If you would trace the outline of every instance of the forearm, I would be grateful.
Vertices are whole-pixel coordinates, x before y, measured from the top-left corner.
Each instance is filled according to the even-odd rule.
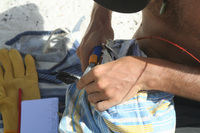
[[[95,23],[101,25],[101,26],[106,28],[107,27],[111,27],[112,11],[109,10],[95,3],[94,4],[93,9],[91,15],[91,19],[90,24]]]
[[[199,68],[195,67],[184,66],[182,65],[178,65],[177,70],[175,70],[171,69],[168,76],[168,78],[169,80],[171,76],[172,83],[173,83],[171,88],[170,86],[169,92],[171,92],[176,95],[191,99],[200,101],[200,72]]]
[[[196,67],[187,66],[173,63],[165,61],[159,60],[161,62],[158,64],[153,64],[155,63],[149,64],[149,67],[153,70],[151,73],[153,78],[149,78],[151,79],[149,83],[148,84],[152,89],[157,90],[168,92],[179,96],[191,99],[200,101],[200,69]]]
[[[82,39],[81,43],[77,50],[77,54],[79,57],[81,62],[82,70],[85,71],[85,70],[88,65],[88,61],[89,57],[92,52],[93,48],[98,45],[101,45],[102,43],[106,43],[106,40],[115,38],[114,37],[114,32],[111,26],[111,19],[112,13],[111,11],[106,9],[95,3],[92,11],[91,18],[90,22],[88,26],[85,34],[83,38]]]

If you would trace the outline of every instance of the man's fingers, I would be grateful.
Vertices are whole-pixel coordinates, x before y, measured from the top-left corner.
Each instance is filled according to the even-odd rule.
[[[105,101],[101,101],[95,104],[94,103],[94,108],[95,106],[96,110],[100,111],[104,111],[110,108],[110,107],[115,106],[108,100],[103,100]]]
[[[97,85],[94,81],[92,82],[86,86],[85,85],[85,89],[88,95],[92,93],[95,93],[100,92],[100,89],[98,89]]]
[[[108,99],[108,97],[102,93],[100,92],[94,92],[89,94],[88,95],[88,101],[94,104],[96,104],[96,103],[104,101]]]
[[[84,47],[86,46],[82,44],[85,44],[85,39],[83,38],[81,43],[79,47],[78,47],[76,52],[79,57],[79,58],[81,62],[81,66],[83,73],[88,65],[89,56],[89,52],[87,47]]]
[[[85,91],[87,92],[88,96],[88,100],[92,103],[96,103],[100,101],[108,99],[108,97],[103,93],[105,92],[103,92],[99,89],[97,87],[96,83],[94,82],[90,83],[89,85],[85,86]]]
[[[81,66],[82,72],[84,72],[89,64],[87,63],[88,61],[89,60],[81,59]]]
[[[94,82],[94,76],[92,70],[92,68],[90,71],[81,77],[81,78],[77,83],[77,88],[80,89],[84,88],[84,87],[93,82]]]

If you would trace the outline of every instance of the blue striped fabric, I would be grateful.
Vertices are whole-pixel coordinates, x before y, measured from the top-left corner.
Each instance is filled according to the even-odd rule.
[[[47,53],[42,53],[43,44],[46,42],[49,36],[52,32],[48,31],[28,31],[18,35],[6,43],[7,44],[6,48],[9,49],[13,48],[19,50],[22,56],[27,55],[25,54],[30,54],[34,57],[38,74],[39,82],[39,87],[42,99],[43,98],[58,97],[59,99],[59,112],[63,113],[65,108],[65,96],[67,85],[63,82],[57,79],[56,78],[57,75],[59,71],[63,71],[75,74],[76,75],[82,75],[81,67],[79,59],[77,55],[76,54],[76,50],[79,46],[79,42],[68,37],[62,37],[59,43],[57,47],[51,50]],[[0,117],[0,132],[3,132],[3,124],[1,114]],[[55,33],[57,35],[61,34],[64,32],[62,31]]]
[[[175,131],[175,123],[176,121],[175,117],[175,113],[173,101],[173,95],[168,93],[157,91],[142,91],[138,92],[136,96],[127,101],[116,106],[114,106],[105,111],[101,112],[96,110],[93,105],[88,102],[87,98],[87,94],[84,89],[80,90],[76,89],[76,84],[71,84],[67,89],[66,94],[66,98],[65,102],[66,106],[63,116],[60,122],[59,129],[60,133],[64,133],[75,132],[79,133],[83,132],[88,133],[107,133],[112,132],[141,133],[171,133]],[[128,41],[120,40],[114,41],[108,41],[108,46],[112,48],[116,52],[119,57],[125,56],[129,48],[132,46],[132,55],[139,56],[145,56],[143,52],[138,47],[134,40],[126,40]],[[110,59],[104,59],[107,57],[103,56],[104,63]],[[116,54],[110,53],[113,58]],[[107,53],[104,50],[104,55]]]

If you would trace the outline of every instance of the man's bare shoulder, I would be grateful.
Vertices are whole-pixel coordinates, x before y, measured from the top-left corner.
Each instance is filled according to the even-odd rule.
[[[175,0],[177,1],[171,0],[167,0],[165,12],[161,15],[160,13],[160,9],[162,5],[163,0],[152,0],[148,6],[143,10],[143,17],[141,25],[133,37],[150,36],[158,36],[169,40],[180,45],[182,47],[190,51],[194,55],[198,58],[200,58],[198,52],[200,48],[200,13],[199,15],[200,9],[198,8],[200,5],[200,1],[194,0]],[[190,64],[188,65],[194,64],[195,66],[196,62],[192,58],[185,53],[175,47],[168,44],[164,42],[148,39],[150,40],[140,41],[141,47],[148,55],[153,57],[160,58],[179,63],[186,64]]]

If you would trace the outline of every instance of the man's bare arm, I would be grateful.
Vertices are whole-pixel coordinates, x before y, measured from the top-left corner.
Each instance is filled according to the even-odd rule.
[[[92,53],[94,47],[101,44],[106,42],[107,39],[113,39],[114,37],[114,32],[111,26],[111,22],[112,12],[99,5],[95,3],[91,14],[91,19],[88,27],[86,32],[78,49],[77,50],[77,54],[79,57],[81,61],[82,70],[84,71],[88,64],[89,55]]]
[[[149,88],[151,88],[155,90],[158,90],[168,92],[176,95],[194,100],[196,100],[200,101],[200,70],[198,67],[194,67],[183,65],[173,63],[166,61],[160,60],[160,63],[158,64],[153,64],[153,63],[149,66],[154,74],[154,80],[150,75],[149,78]]]
[[[119,104],[135,96],[136,93],[141,90],[158,90],[170,93],[195,100],[200,100],[200,89],[199,91],[200,83],[198,81],[200,78],[200,72],[198,68],[180,65],[178,64],[163,60],[154,58],[148,58],[140,57],[128,56],[119,59],[115,61],[109,62],[105,64],[99,65],[95,67],[80,79],[77,83],[78,90],[84,88],[88,94],[88,100],[93,103],[98,110],[102,111]]]

